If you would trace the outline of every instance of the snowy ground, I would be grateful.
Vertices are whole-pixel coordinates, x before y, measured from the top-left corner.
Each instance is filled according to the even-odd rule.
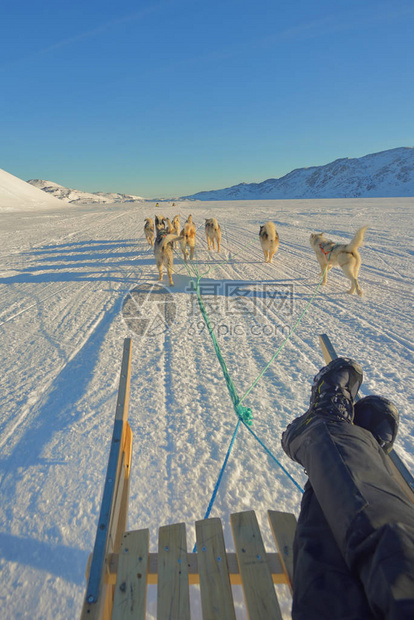
[[[189,550],[195,542],[193,522],[203,517],[233,431],[237,422],[217,360],[191,291],[191,279],[177,252],[175,286],[170,293],[155,282],[157,277],[152,251],[143,238],[143,218],[155,214],[155,205],[147,203],[63,208],[59,211],[2,214],[0,236],[1,467],[0,472],[0,606],[2,619],[66,619],[79,617],[85,587],[84,568],[93,544],[112,430],[124,336],[133,336],[133,350],[130,422],[134,435],[129,528],[150,527],[152,551],[156,551],[156,528],[165,523],[186,521]],[[318,266],[308,242],[309,234],[323,230],[336,241],[348,241],[360,226],[368,224],[360,279],[365,297],[347,296],[348,282],[339,269],[333,269],[290,341],[244,403],[253,409],[253,429],[301,485],[306,479],[301,469],[283,455],[279,437],[289,420],[306,409],[311,377],[323,363],[317,335],[326,331],[339,353],[358,358],[366,372],[361,395],[376,392],[387,396],[398,404],[402,418],[396,450],[414,473],[413,400],[413,199],[366,199],[199,203],[182,203],[176,208],[160,205],[166,216],[191,214],[198,227],[197,268],[203,274],[202,289],[226,362],[239,394],[245,393],[302,312],[319,282]],[[241,428],[211,515],[223,517],[228,548],[232,548],[228,514],[254,508],[265,532],[267,508],[298,512],[300,493],[245,429]],[[274,220],[280,235],[280,249],[271,265],[265,264],[258,241],[259,224]],[[222,254],[208,253],[203,232],[205,217],[217,216],[224,232]],[[137,316],[126,325],[122,311],[124,298],[134,286]],[[264,542],[274,551],[270,533]],[[289,603],[285,598],[285,615],[289,618]]]

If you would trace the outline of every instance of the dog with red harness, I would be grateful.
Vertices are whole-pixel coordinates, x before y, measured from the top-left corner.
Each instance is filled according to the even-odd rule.
[[[350,243],[346,244],[339,244],[325,238],[324,233],[311,234],[310,239],[310,243],[315,252],[318,261],[321,268],[321,276],[323,275],[322,285],[326,285],[328,272],[333,266],[338,265],[351,283],[351,287],[347,292],[352,295],[355,291],[359,296],[363,296],[363,292],[358,283],[358,277],[361,264],[361,257],[357,249],[362,245],[364,236],[367,226],[359,229]]]

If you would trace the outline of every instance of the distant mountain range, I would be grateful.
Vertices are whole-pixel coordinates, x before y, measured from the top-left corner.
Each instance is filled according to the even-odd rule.
[[[167,200],[189,200],[212,201],[276,199],[309,199],[375,197],[414,197],[414,147],[401,147],[372,154],[359,158],[342,158],[325,165],[296,169],[280,178],[271,178],[259,183],[243,183],[223,189],[204,191],[195,194]],[[36,179],[27,182],[55,197],[70,203],[86,204],[95,202],[100,203],[130,202],[147,200],[142,197],[117,193],[107,193],[101,192],[89,193],[78,190],[66,188],[53,182]]]
[[[89,193],[78,190],[66,188],[58,184],[49,181],[37,179],[28,180],[28,183],[59,199],[72,203],[82,204],[99,203],[133,202],[145,200],[142,197],[117,193],[107,193],[101,192]]]
[[[260,183],[242,183],[225,189],[204,191],[188,196],[181,197],[181,199],[208,201],[275,199],[306,199],[374,197],[414,197],[414,147],[401,147],[357,158],[343,158],[322,166],[297,169],[280,178],[268,179]]]

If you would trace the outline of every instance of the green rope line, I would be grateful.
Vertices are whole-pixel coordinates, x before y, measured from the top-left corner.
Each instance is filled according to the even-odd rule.
[[[201,312],[213,342],[214,348],[222,370],[233,405],[236,414],[245,424],[252,425],[252,412],[250,408],[241,406],[241,402],[239,398],[233,382],[230,376],[224,359],[209,319],[208,315],[201,297],[199,284],[200,278],[197,278],[196,285],[196,291],[198,303]]]
[[[193,262],[192,268],[196,277],[195,286],[195,290],[199,307],[204,320],[213,343],[214,348],[226,382],[234,410],[239,419],[248,425],[252,425],[252,412],[250,408],[241,406],[240,400],[233,382],[228,371],[227,366],[222,354],[212,326],[209,319],[200,291],[200,280],[202,276],[198,273],[198,268]],[[191,277],[191,271],[189,265],[185,262],[186,267]]]

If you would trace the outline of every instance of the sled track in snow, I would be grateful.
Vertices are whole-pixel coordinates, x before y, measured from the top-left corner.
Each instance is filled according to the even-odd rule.
[[[45,289],[54,288],[53,292],[42,295],[35,301],[25,306],[16,308],[17,311],[13,314],[8,316],[7,311],[0,315],[0,327],[22,315],[24,313],[40,305],[49,299],[73,286],[74,281],[70,281],[56,289],[56,282],[49,282],[45,284],[40,284],[42,291]],[[112,218],[105,219],[105,229],[98,229],[101,235],[105,233],[106,229],[111,230],[111,225],[113,221],[131,213],[129,212],[122,212],[124,213],[114,215]],[[84,233],[92,228],[96,228],[96,225],[91,225],[87,228],[83,228],[79,231],[64,235],[57,240],[54,244],[59,245],[63,240],[74,236],[80,232]],[[43,242],[32,246],[30,252],[44,247]],[[127,270],[120,266],[116,270],[125,275]],[[115,269],[110,265],[109,268],[105,269],[102,273],[109,273]],[[115,243],[119,242],[122,238],[114,238],[110,239]],[[105,267],[105,262],[100,261],[97,266]],[[92,282],[87,282],[81,287],[90,286]],[[42,273],[42,266],[39,264],[39,273]],[[122,247],[120,244],[120,257],[122,254]],[[131,271],[125,277],[129,278]],[[97,280],[98,286],[101,282]],[[100,214],[92,214],[95,216]]]

